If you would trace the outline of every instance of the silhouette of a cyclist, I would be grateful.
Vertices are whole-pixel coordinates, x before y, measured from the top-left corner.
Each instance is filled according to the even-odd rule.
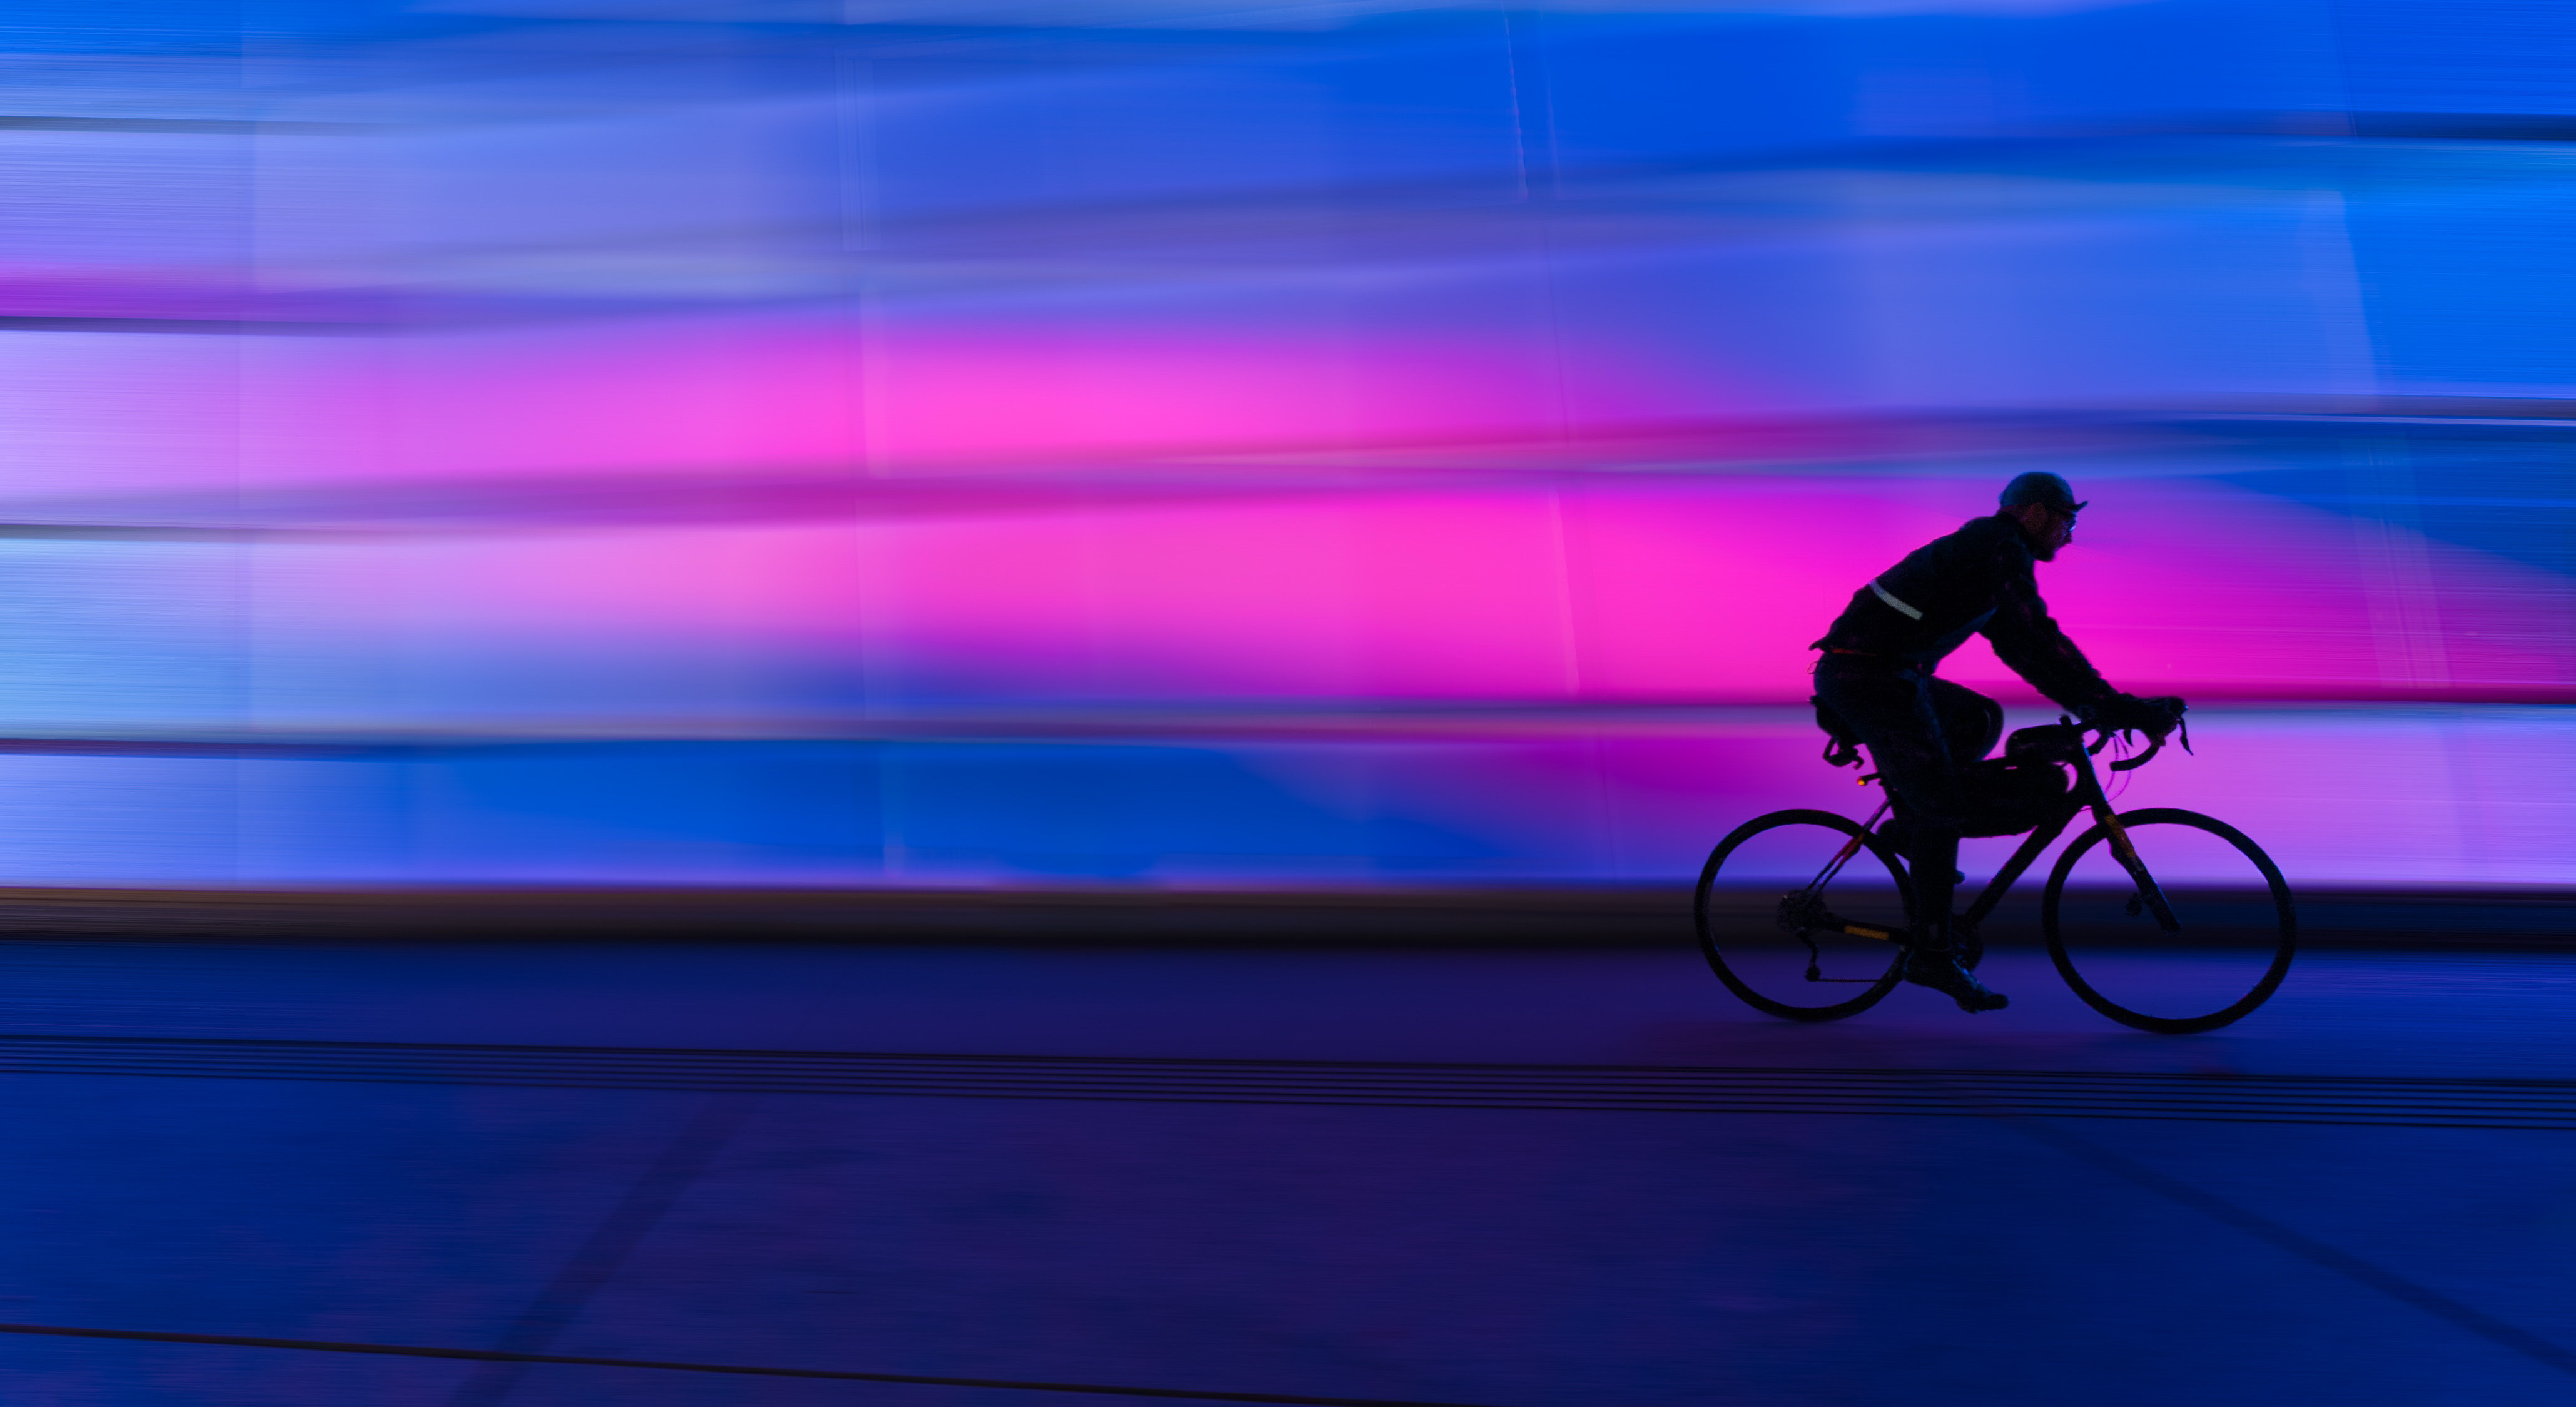
[[[2000,495],[2000,509],[1924,546],[1860,589],[1815,648],[1823,651],[1815,670],[1818,717],[1835,736],[1865,745],[1894,803],[1880,834],[1905,854],[1925,919],[1913,937],[1904,977],[1952,996],[1964,1011],[1997,1010],[2008,1003],[1962,966],[1953,947],[1951,914],[1960,837],[2016,834],[2042,824],[2067,791],[2067,776],[2054,762],[1987,759],[2002,733],[2003,711],[1993,699],[1933,675],[1938,662],[1975,633],[1987,637],[1997,657],[2046,696],[2099,727],[2164,735],[2185,710],[2181,698],[2141,698],[2114,690],[2051,618],[2037,591],[2033,570],[2070,542],[2081,504],[2063,477],[2033,471],[2014,478]]]

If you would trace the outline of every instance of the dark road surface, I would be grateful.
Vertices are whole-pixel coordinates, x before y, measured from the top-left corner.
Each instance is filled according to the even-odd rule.
[[[1540,1404],[2238,1402],[2567,1403],[2576,1382],[2576,954],[2312,953],[2254,1018],[2215,1035],[2167,1039],[2118,1029],[2077,1004],[2035,952],[1999,951],[1985,970],[2015,1006],[1973,1019],[1915,988],[1840,1026],[1785,1026],[1737,1007],[1690,951],[1352,952],[641,946],[374,946],[19,942],[0,949],[0,1089],[15,1133],[0,1164],[0,1378],[7,1401],[56,1404],[973,1404],[1201,1400]]]

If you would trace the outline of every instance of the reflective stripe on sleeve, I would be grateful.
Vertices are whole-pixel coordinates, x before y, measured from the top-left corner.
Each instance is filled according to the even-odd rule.
[[[1871,590],[1881,601],[1910,619],[1918,621],[1922,620],[1922,614],[1919,610],[1898,598],[1883,587],[1877,580],[1873,579],[1869,585]]]

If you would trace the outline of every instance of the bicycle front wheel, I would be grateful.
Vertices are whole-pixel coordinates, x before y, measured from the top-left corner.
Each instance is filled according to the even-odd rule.
[[[1804,809],[1775,812],[1746,823],[1719,843],[1705,864],[1695,895],[1695,916],[1704,952],[1715,974],[1739,998],[1767,1014],[1800,1021],[1832,1021],[1866,1010],[1897,984],[1914,904],[1909,878],[1892,853],[1857,823],[1834,813]]]
[[[2169,1034],[2196,1033],[2228,1025],[2259,1007],[2280,986],[2294,955],[2296,921],[2292,895],[2279,870],[2254,842],[2226,823],[2185,809],[2148,808],[2122,814],[2118,820],[2180,927],[2168,933],[2138,883],[2105,842],[2109,832],[2098,824],[2072,843],[2059,859],[2043,896],[2042,923],[2048,950],[2059,972],[2079,997],[2101,1014],[2136,1029]]]

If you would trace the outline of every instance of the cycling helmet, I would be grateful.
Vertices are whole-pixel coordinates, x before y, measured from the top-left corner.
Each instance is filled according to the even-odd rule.
[[[2074,513],[2086,507],[2085,503],[2076,501],[2070,485],[2059,475],[2044,471],[2032,471],[2021,474],[2010,481],[2000,494],[1999,503],[2003,509],[2012,509],[2035,503],[2042,504],[2062,513]]]

